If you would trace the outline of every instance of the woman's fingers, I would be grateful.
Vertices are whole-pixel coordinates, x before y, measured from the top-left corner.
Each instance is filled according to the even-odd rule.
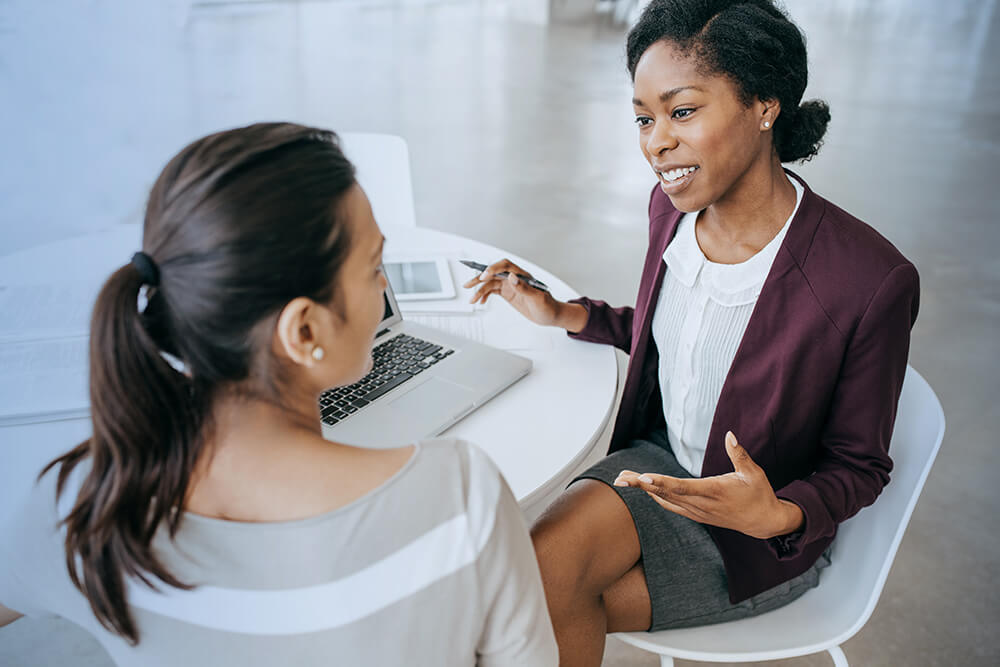
[[[629,470],[622,470],[616,479],[613,484],[616,486],[624,487],[631,486],[636,486],[639,484],[635,481],[639,474]]]
[[[517,276],[518,274],[530,277],[530,274],[506,258],[492,264],[480,273],[464,283],[463,288],[470,289],[480,287],[470,299],[470,303],[485,303],[491,294],[500,293],[506,300],[510,301],[527,289],[521,285],[522,281]],[[502,277],[497,274],[504,274]]]
[[[480,279],[488,279],[493,277],[500,273],[510,273],[514,274],[531,275],[520,267],[512,262],[508,259],[504,258],[488,266],[480,275]]]
[[[482,284],[470,300],[469,303],[485,303],[486,299],[492,294],[500,291],[500,280],[491,280]]]

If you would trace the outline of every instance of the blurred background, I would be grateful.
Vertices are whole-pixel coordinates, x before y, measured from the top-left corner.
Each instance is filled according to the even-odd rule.
[[[165,162],[189,141],[210,132],[260,120],[288,120],[341,130],[397,133],[409,143],[418,224],[499,245],[546,267],[581,292],[619,305],[633,303],[647,238],[646,204],[653,177],[639,152],[624,64],[624,38],[635,3],[586,0],[203,0],[0,0],[0,255],[57,239],[140,221],[147,191]],[[843,648],[854,665],[999,665],[1000,486],[997,479],[1000,312],[1000,182],[997,165],[1000,160],[1000,13],[995,0],[787,0],[785,7],[807,36],[811,77],[806,96],[828,100],[833,118],[823,151],[807,165],[790,165],[820,194],[874,226],[916,264],[922,279],[921,312],[913,333],[910,362],[928,379],[943,403],[948,424],[945,440],[872,620]],[[0,665],[109,665],[103,650],[82,632],[62,621],[24,619],[0,630]],[[658,659],[611,640],[605,665],[654,666]],[[822,655],[768,664],[827,665]]]

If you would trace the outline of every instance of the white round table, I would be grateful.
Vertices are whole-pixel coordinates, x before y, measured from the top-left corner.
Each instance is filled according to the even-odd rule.
[[[549,328],[528,332],[543,343],[536,348],[515,350],[535,363],[530,374],[444,433],[466,439],[484,449],[497,463],[529,518],[535,517],[587,463],[599,455],[616,397],[619,366],[613,348],[571,340],[561,329]],[[104,280],[142,246],[140,225],[123,225],[98,233],[54,242],[0,257],[0,285],[83,285],[92,302]],[[22,485],[32,482],[42,464],[90,436],[90,420],[78,418],[0,427],[0,484]],[[569,286],[539,266],[491,246],[451,234],[413,227],[384,228],[387,254],[443,252],[461,253],[487,263],[507,256],[550,286],[554,297],[564,300],[578,296]],[[511,308],[501,298],[490,298],[486,311]],[[511,327],[534,327],[520,316],[503,320]]]

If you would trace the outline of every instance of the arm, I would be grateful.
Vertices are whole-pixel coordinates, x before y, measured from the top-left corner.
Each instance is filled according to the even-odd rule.
[[[613,308],[604,302],[582,297],[570,301],[569,304],[584,308],[587,315],[582,319],[583,327],[577,330],[567,329],[570,336],[585,341],[613,345],[629,354],[631,346],[634,309],[630,307]]]
[[[501,480],[496,518],[493,530],[477,563],[477,569],[488,606],[484,629],[477,648],[477,664],[481,666],[553,667],[558,664],[558,650],[548,611],[536,558],[524,518],[507,484]]]
[[[838,524],[873,502],[888,481],[891,462],[887,452],[899,395],[905,373],[910,329],[916,314],[918,289],[916,271],[908,264],[892,272],[872,300],[856,332],[843,363],[823,435],[817,468],[807,479],[795,481],[776,491],[772,489],[765,473],[738,443],[732,432],[726,434],[726,448],[735,472],[690,480],[655,474],[622,471],[614,484],[643,488],[665,509],[706,524],[734,530],[765,540],[779,559],[795,558],[808,543],[833,536]]]
[[[846,352],[821,439],[821,450],[814,473],[805,479],[795,481],[776,491],[777,496],[798,506],[805,517],[800,532],[768,542],[778,557],[784,560],[795,556],[810,542],[832,536],[838,524],[874,502],[889,479],[892,463],[888,453],[899,398],[906,369],[911,328],[918,309],[919,279],[914,266],[907,264],[894,268],[882,283],[862,317]]]

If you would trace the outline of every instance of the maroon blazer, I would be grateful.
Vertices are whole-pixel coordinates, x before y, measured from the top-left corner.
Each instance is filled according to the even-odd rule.
[[[834,539],[838,524],[873,502],[888,481],[892,465],[888,448],[907,362],[910,332],[918,311],[919,283],[916,269],[901,253],[875,230],[811,191],[797,175],[787,172],[804,185],[804,195],[765,282],[722,389],[709,436],[701,475],[720,475],[734,470],[723,445],[725,432],[731,429],[756,463],[763,468],[778,496],[800,506],[806,519],[803,530],[790,536],[763,541],[732,530],[709,527],[726,566],[731,601],[736,603],[797,576],[809,568]],[[577,299],[590,312],[586,326],[575,338],[614,345],[631,355],[609,453],[626,447],[634,439],[664,423],[658,379],[658,353],[651,336],[651,324],[666,266],[661,257],[676,231],[681,216],[657,184],[652,191],[649,207],[649,244],[635,308],[612,308],[600,300]]]

